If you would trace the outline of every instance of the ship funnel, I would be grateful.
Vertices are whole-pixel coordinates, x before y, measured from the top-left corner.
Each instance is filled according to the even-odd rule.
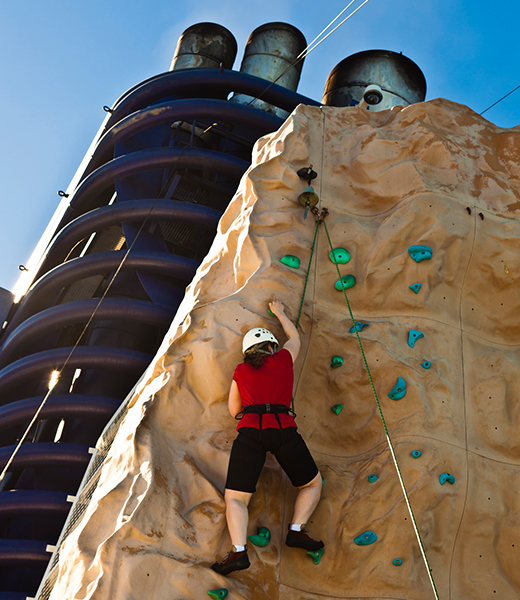
[[[232,33],[223,26],[213,23],[200,23],[189,27],[183,33],[179,39],[175,53],[170,66],[170,71],[191,68],[219,68],[221,64],[226,69],[232,69],[237,51],[237,43]]]
[[[303,60],[298,61],[297,65],[291,66],[295,59],[306,47],[306,39],[298,29],[286,23],[275,22],[262,25],[252,32],[247,42],[245,52],[240,71],[274,82],[292,91],[296,91],[299,81],[303,64]],[[285,119],[289,113],[261,100],[255,100],[253,106],[260,109]],[[230,101],[245,104],[251,103],[253,97],[242,94],[236,94]]]
[[[372,111],[379,111],[388,109],[398,105],[406,105],[423,101],[426,94],[426,80],[420,68],[411,60],[403,55],[391,51],[379,50],[371,50],[354,54],[341,61],[331,72],[327,80],[322,101],[324,105],[342,107],[359,105]]]

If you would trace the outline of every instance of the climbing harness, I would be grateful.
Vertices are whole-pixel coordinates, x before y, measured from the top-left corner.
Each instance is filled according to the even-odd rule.
[[[262,429],[262,418],[264,414],[273,414],[277,421],[280,429],[283,428],[278,414],[288,414],[294,417],[296,416],[292,408],[282,404],[268,404],[250,405],[245,406],[234,418],[240,421],[245,414],[255,414],[259,415],[259,429]]]

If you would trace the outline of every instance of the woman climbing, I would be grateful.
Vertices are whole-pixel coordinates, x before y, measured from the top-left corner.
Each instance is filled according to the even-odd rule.
[[[235,371],[229,394],[228,405],[231,416],[241,420],[237,428],[239,433],[233,444],[231,452],[225,489],[226,516],[233,549],[223,560],[212,565],[212,569],[221,574],[226,575],[237,570],[247,569],[250,565],[247,550],[248,504],[255,489],[268,451],[273,453],[294,486],[300,490],[296,499],[293,516],[286,539],[286,546],[316,551],[323,547],[323,542],[311,539],[303,528],[319,502],[322,485],[321,475],[303,439],[298,432],[291,407],[293,384],[293,365],[301,348],[298,331],[285,314],[283,304],[277,300],[269,304],[271,311],[278,319],[288,339],[281,350],[277,352],[278,342],[272,333],[262,328],[254,328],[244,336],[242,348],[245,361],[238,365]]]

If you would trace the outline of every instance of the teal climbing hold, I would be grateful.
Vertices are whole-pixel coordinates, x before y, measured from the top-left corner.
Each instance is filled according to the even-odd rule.
[[[378,476],[376,474],[372,474],[368,476],[368,481],[371,483],[373,483],[377,481],[378,480]]]
[[[377,536],[374,532],[370,531],[365,531],[354,539],[354,543],[357,545],[368,545],[372,544],[377,541]]]
[[[346,249],[342,248],[335,248],[329,253],[329,257],[331,261],[335,264],[346,264],[350,261],[351,257],[350,253]]]
[[[343,405],[341,404],[336,404],[331,407],[331,408],[333,412],[335,412],[336,415],[339,415],[343,408]]]
[[[297,269],[300,267],[300,259],[293,255],[288,255],[290,254],[283,256],[280,260],[281,263],[287,266],[292,268]]]
[[[265,527],[259,527],[258,534],[254,535],[248,536],[249,541],[255,546],[264,547],[270,542],[271,538],[271,533],[269,529]]]
[[[418,263],[427,260],[431,260],[433,252],[431,248],[427,246],[419,245],[412,245],[408,250],[411,257],[414,261]]]
[[[355,277],[352,275],[346,275],[336,282],[335,287],[338,291],[346,290],[347,289],[351,288],[355,285],[356,281]]]
[[[455,478],[452,474],[446,473],[444,473],[440,475],[439,480],[441,485],[443,485],[447,482],[453,485],[455,482]]]
[[[330,368],[337,368],[343,365],[343,358],[340,356],[335,355],[335,356],[332,357],[330,366],[332,367]]]
[[[408,340],[408,345],[412,348],[413,348],[416,341],[421,338],[424,338],[424,334],[421,332],[417,330],[410,330]]]
[[[325,485],[325,479],[322,473],[321,477],[322,481],[322,485]]]
[[[207,591],[208,595],[215,600],[221,600],[227,597],[229,591],[225,588],[221,588],[219,589],[211,590]]]
[[[417,450],[413,450],[411,454],[412,454],[413,458],[417,459],[418,458],[422,455],[421,451]]]
[[[418,293],[422,286],[420,283],[416,283],[414,284],[409,286],[409,289],[413,290],[416,294]]]
[[[398,382],[387,395],[393,400],[399,400],[403,398],[406,394],[406,383],[404,379],[398,376]]]
[[[431,365],[431,361],[425,361],[421,363],[421,366],[425,369],[430,369]]]
[[[360,322],[356,322],[354,326],[352,326],[349,330],[350,333],[354,333],[356,331],[360,332],[361,330],[362,332],[363,327],[367,326],[368,328],[369,324],[368,323]]]
[[[401,566],[403,561],[399,558],[397,558],[393,560],[393,565],[396,566]]]
[[[315,566],[316,565],[318,565],[322,556],[324,552],[324,548],[321,548],[316,551],[307,551],[307,555],[311,556],[313,558]]]

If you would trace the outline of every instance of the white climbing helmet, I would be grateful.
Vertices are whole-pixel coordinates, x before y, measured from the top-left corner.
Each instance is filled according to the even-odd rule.
[[[264,328],[254,328],[245,334],[242,345],[242,350],[245,355],[246,351],[255,345],[265,342],[271,342],[277,345],[278,347],[279,343],[275,337],[270,331]]]

